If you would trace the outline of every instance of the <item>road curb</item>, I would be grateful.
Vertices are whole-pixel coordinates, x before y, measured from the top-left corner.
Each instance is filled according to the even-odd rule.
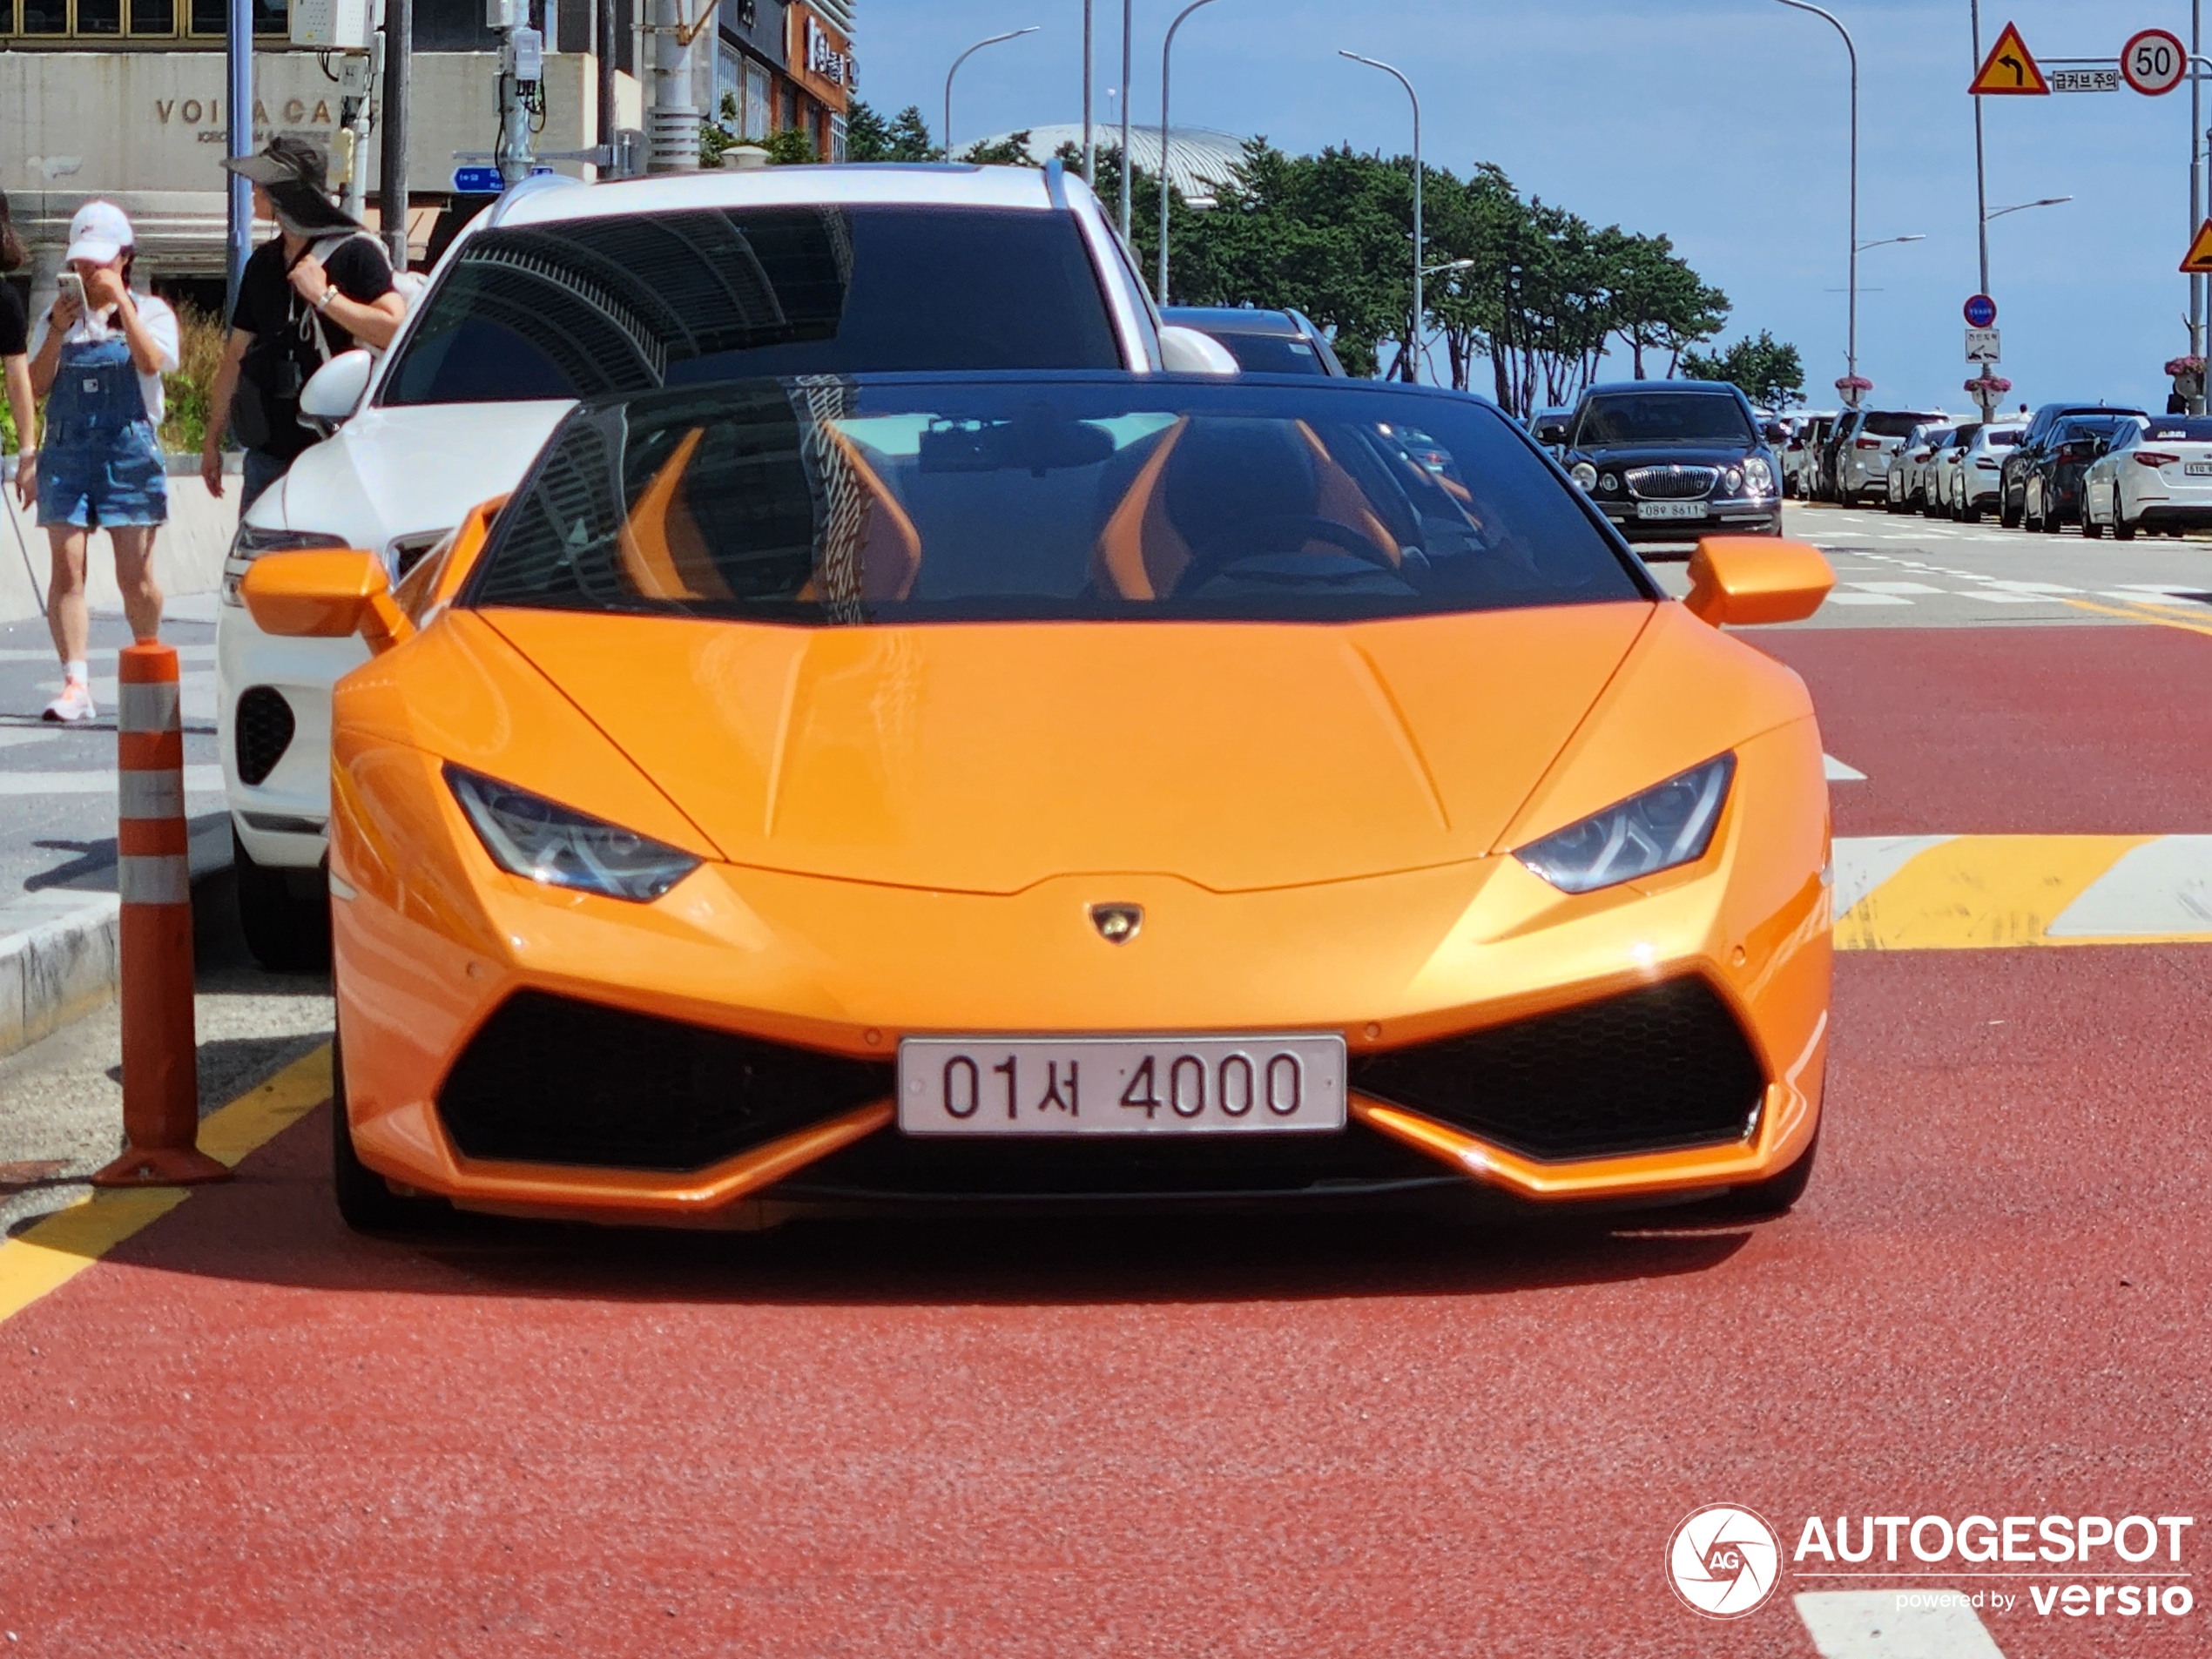
[[[0,1057],[15,1053],[115,1000],[119,984],[118,929],[119,901],[115,892],[72,887],[26,893],[0,906]],[[227,899],[232,848],[226,813],[196,826],[191,840],[191,877],[195,907]],[[115,873],[111,866],[97,878],[112,886]]]

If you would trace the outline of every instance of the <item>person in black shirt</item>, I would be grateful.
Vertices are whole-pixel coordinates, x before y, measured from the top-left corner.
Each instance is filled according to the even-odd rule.
[[[276,221],[280,233],[251,255],[242,273],[226,350],[211,393],[209,418],[201,455],[201,476],[212,495],[223,495],[219,444],[226,428],[233,430],[246,450],[239,506],[241,516],[318,436],[299,419],[299,391],[325,361],[360,345],[380,350],[390,342],[406,310],[381,246],[359,223],[331,203],[326,191],[327,158],[319,145],[280,135],[260,153],[222,164],[253,182],[256,215]]]
[[[36,406],[28,365],[28,332],[26,314],[12,284],[0,280],[0,374],[17,434],[17,489],[19,502],[28,507],[35,491],[36,469],[33,463],[37,448]],[[0,279],[25,263],[25,252],[13,227],[7,197],[0,192]]]

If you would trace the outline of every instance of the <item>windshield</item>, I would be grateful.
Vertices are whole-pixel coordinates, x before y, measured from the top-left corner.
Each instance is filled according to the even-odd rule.
[[[570,415],[499,522],[469,595],[472,604],[747,618],[819,625],[1004,619],[1230,618],[1321,621],[1637,598],[1649,592],[1574,490],[1495,410],[1475,401],[1318,381],[1301,386],[1136,381],[759,381],[603,401]]]
[[[747,375],[974,369],[1111,369],[1123,366],[1113,327],[1074,217],[1055,212],[939,206],[856,206],[736,208],[601,217],[482,231],[463,243],[384,384],[387,406],[583,398]]]
[[[1655,392],[1648,394],[1612,394],[1592,397],[1585,402],[1570,443],[1575,448],[1629,444],[1701,443],[1750,447],[1758,441],[1749,421],[1733,398],[1709,394]]]
[[[1904,414],[1876,412],[1868,415],[1859,430],[1859,435],[1888,438],[1905,438],[1918,427],[1926,423],[1927,417],[1923,414]]]
[[[2212,416],[2202,417],[2154,417],[2147,436],[2153,440],[2182,442],[2212,442]]]
[[[1224,331],[1212,336],[1229,350],[1244,370],[1254,373],[1312,374],[1325,374],[1328,371],[1310,341],[1300,336],[1234,333]]]
[[[2020,442],[2022,429],[2015,428],[1988,429],[1984,437],[1984,446],[1990,448],[2013,447]]]

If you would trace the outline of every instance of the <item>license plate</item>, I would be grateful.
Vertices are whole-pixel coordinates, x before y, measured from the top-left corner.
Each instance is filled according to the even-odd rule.
[[[2212,476],[2212,462],[2194,462],[2186,463],[2184,469],[2185,475],[2193,476]]]
[[[978,1037],[907,1039],[900,1044],[898,1061],[899,1125],[907,1135],[1049,1136],[1336,1131],[1346,1124],[1346,1050],[1342,1038],[1321,1034],[1217,1038],[1178,1036],[1096,1038]]]
[[[1707,503],[1701,502],[1649,502],[1638,503],[1637,513],[1641,520],[1685,520],[1702,519],[1707,516]]]

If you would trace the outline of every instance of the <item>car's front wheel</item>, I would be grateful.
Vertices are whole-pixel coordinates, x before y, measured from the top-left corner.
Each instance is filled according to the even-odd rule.
[[[341,1217],[354,1232],[388,1235],[419,1232],[453,1215],[450,1206],[436,1200],[398,1197],[383,1177],[361,1162],[355,1151],[349,1125],[341,1039],[334,1035],[331,1052],[332,1078],[332,1167],[334,1194]]]
[[[330,961],[330,922],[327,880],[320,869],[293,870],[256,864],[233,826],[233,867],[241,927],[251,953],[265,968],[280,972],[310,971],[327,968]]]

